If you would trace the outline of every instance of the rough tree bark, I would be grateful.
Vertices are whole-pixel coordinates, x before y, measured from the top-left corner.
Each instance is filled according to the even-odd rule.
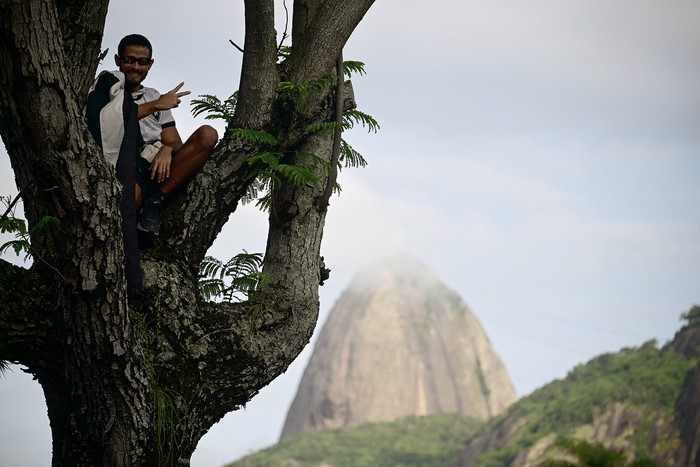
[[[203,301],[197,290],[198,265],[257,172],[245,162],[260,149],[252,143],[226,136],[220,143],[213,157],[169,210],[158,243],[141,252],[146,284],[139,292],[126,291],[119,209],[120,186],[88,133],[81,111],[96,69],[108,0],[0,0],[0,133],[7,148],[30,227],[47,215],[60,218],[60,234],[32,238],[32,246],[41,256],[28,271],[0,260],[0,359],[25,364],[43,386],[53,435],[53,466],[97,466],[186,465],[200,437],[225,414],[240,407],[289,366],[309,340],[318,316],[319,253],[325,217],[314,201],[323,191],[325,174],[319,186],[298,188],[285,183],[275,190],[263,271],[275,280],[240,304],[217,304]],[[304,149],[330,159],[329,138],[309,134],[303,129],[309,121],[332,118],[333,110],[327,99],[311,99],[303,106],[283,101],[276,91],[279,81],[312,81],[331,71],[343,46],[374,0],[297,0],[293,8],[293,52],[283,64],[277,64],[272,0],[245,0],[246,31],[239,100],[233,125],[272,132],[286,150]]]

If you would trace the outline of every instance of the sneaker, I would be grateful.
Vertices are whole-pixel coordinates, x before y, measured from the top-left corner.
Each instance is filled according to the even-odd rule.
[[[138,227],[141,230],[155,235],[159,235],[159,232],[164,205],[164,200],[159,197],[153,197],[147,199],[144,204],[139,220]]]

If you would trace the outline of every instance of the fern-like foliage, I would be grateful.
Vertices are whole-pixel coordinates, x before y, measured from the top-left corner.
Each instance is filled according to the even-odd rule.
[[[6,253],[11,248],[17,256],[25,252],[25,261],[31,256],[29,238],[25,221],[23,219],[19,219],[12,217],[5,217],[0,220],[0,233],[15,233],[15,239],[6,242],[0,246],[0,254]]]
[[[346,130],[345,122],[325,121],[326,122],[315,122],[307,126],[308,131],[312,133],[320,133],[328,135],[332,135],[337,129]]]
[[[320,132],[328,134],[332,134],[339,128],[344,131],[353,128],[357,123],[367,128],[368,132],[372,132],[376,133],[380,127],[377,121],[372,116],[355,109],[344,112],[342,123],[334,122],[317,122],[313,123],[308,126],[309,131],[314,132]],[[348,143],[345,139],[341,139],[340,153],[338,159],[338,168],[346,167],[365,167],[367,163],[366,159]]]
[[[277,91],[282,98],[291,100],[300,105],[304,105],[307,101],[309,96],[312,92],[318,93],[323,91],[336,83],[336,75],[329,73],[324,75],[320,79],[304,83],[285,81],[278,83]]]
[[[354,125],[359,124],[368,129],[368,132],[372,132],[376,133],[380,128],[378,122],[370,115],[356,109],[352,109],[347,111],[343,114],[343,121],[351,122],[350,128],[354,127]]]
[[[200,291],[205,300],[221,300],[225,302],[241,301],[245,299],[250,292],[254,291],[262,284],[271,282],[270,278],[261,272],[263,258],[261,253],[248,253],[245,249],[242,253],[238,254],[225,263],[211,256],[206,256],[200,266],[199,280],[198,282]]]
[[[299,83],[287,81],[283,81],[279,83],[278,82],[277,91],[283,98],[291,100],[302,105],[307,102],[309,93],[309,87],[308,83]]]
[[[327,170],[328,162],[312,154],[299,151],[291,153],[287,153],[263,151],[247,159],[250,165],[259,164],[262,168],[258,174],[256,182],[248,190],[246,203],[263,193],[257,200],[256,205],[261,209],[269,212],[272,202],[270,191],[271,186],[281,184],[283,179],[297,187],[306,186],[317,186],[320,182],[317,174],[320,166]],[[295,163],[286,163],[293,160]]]
[[[13,206],[11,202],[11,198],[2,196],[0,200],[8,209],[0,218],[0,233],[14,233],[15,239],[6,242],[0,246],[0,254],[6,253],[11,248],[17,256],[25,254],[24,261],[33,256],[48,256],[53,248],[53,239],[60,229],[60,220],[52,216],[44,216],[29,231],[24,219],[15,217]],[[31,237],[42,239],[46,247],[41,251],[32,248],[30,241]]]
[[[353,148],[343,139],[341,139],[340,153],[338,159],[339,167],[344,164],[344,167],[365,167],[367,164],[367,162],[363,156],[357,151]]]
[[[371,116],[363,112],[356,109],[352,109],[344,112],[342,122],[327,121],[325,122],[315,122],[307,126],[308,130],[313,133],[320,132],[328,134],[332,134],[339,128],[344,131],[354,128],[357,123],[368,129],[368,132],[372,132],[376,133],[380,128],[378,122]]]
[[[222,102],[218,97],[206,94],[204,95],[199,95],[200,99],[193,99],[191,102],[192,108],[191,113],[195,117],[203,113],[208,113],[204,118],[209,120],[218,119],[222,119],[229,123],[232,121],[238,98],[238,91],[236,91],[228,98]]]
[[[350,78],[352,74],[355,73],[359,74],[361,76],[367,73],[366,72],[364,67],[366,65],[362,62],[358,61],[344,60],[343,65],[344,71],[344,75]]]
[[[233,128],[228,131],[232,136],[254,142],[262,143],[267,145],[274,146],[278,144],[277,139],[272,135],[266,132],[258,130],[253,129]]]
[[[250,157],[248,160],[249,165],[254,165],[260,163],[273,169],[274,169],[280,165],[280,160],[285,154],[278,152],[262,151]]]
[[[331,164],[315,155],[285,152],[276,137],[266,132],[253,129],[232,128],[227,131],[232,136],[265,146],[264,150],[251,157],[247,162],[252,166],[259,166],[257,180],[247,187],[246,193],[242,200],[243,205],[257,199],[256,205],[263,210],[268,211],[272,208],[271,188],[285,180],[297,186],[320,184],[318,174],[320,170],[330,170]],[[305,83],[286,81],[278,83],[277,90],[280,97],[302,105],[306,103],[311,93],[321,92],[336,84],[338,77],[333,73],[329,73],[316,80]],[[224,119],[228,124],[232,121],[238,97],[238,90],[223,102],[215,96],[203,95],[192,101],[192,115],[197,116],[207,112],[206,119]],[[321,132],[333,135],[337,130],[346,131],[359,124],[376,133],[380,127],[376,120],[369,115],[356,109],[345,111],[341,122],[319,122],[309,125],[307,129],[312,133]],[[337,167],[364,167],[367,163],[363,156],[342,139]],[[344,75],[349,77],[353,74],[365,75],[364,62],[345,60],[343,64]],[[292,53],[292,47],[280,45],[277,58],[282,61]],[[341,187],[335,182],[334,191],[339,192]]]
[[[303,151],[297,151],[293,153],[297,164],[301,164],[307,167],[313,168],[315,170],[319,169],[326,171],[330,169],[330,162],[312,153],[307,152]]]
[[[287,180],[297,187],[309,184],[313,185],[317,185],[319,181],[315,173],[308,167],[299,165],[279,164],[275,169],[275,173],[282,175]]]

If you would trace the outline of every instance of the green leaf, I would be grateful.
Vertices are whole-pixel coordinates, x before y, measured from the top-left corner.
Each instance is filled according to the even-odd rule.
[[[365,64],[363,62],[347,60],[343,62],[344,72],[344,76],[351,77],[352,73],[356,73],[361,76],[367,73],[364,68]]]
[[[361,154],[354,149],[343,139],[341,142],[341,147],[339,156],[338,160],[339,166],[342,161],[345,167],[365,167],[367,164],[367,162]]]
[[[370,115],[356,109],[347,110],[343,115],[344,120],[351,122],[351,127],[358,123],[362,125],[363,127],[367,127],[369,132],[373,132],[376,133],[380,128],[378,122]]]
[[[273,146],[278,144],[277,139],[272,135],[266,132],[258,130],[252,129],[233,128],[229,130],[229,134],[235,137],[246,140],[256,142],[267,144]]]
[[[279,165],[279,161],[283,156],[283,154],[278,152],[269,152],[266,151],[255,154],[248,159],[248,164],[253,165],[261,163],[270,167],[274,169]]]
[[[210,114],[205,116],[205,119],[222,119],[229,123],[233,118],[238,97],[238,91],[236,91],[223,102],[216,96],[206,94],[204,95],[199,95],[200,99],[193,99],[191,102],[192,108],[191,113],[195,117],[205,112]]]
[[[302,164],[308,167],[317,168],[321,168],[325,170],[330,170],[330,162],[312,153],[307,152],[303,151],[298,151],[295,153],[295,157],[299,164]]]
[[[318,122],[310,124],[307,128],[311,133],[315,133],[332,134],[339,128],[343,130],[347,129],[344,124],[333,121],[326,122]]]
[[[27,234],[26,223],[23,219],[19,219],[14,217],[6,217],[1,219],[0,220],[0,232],[5,233],[5,232],[14,233],[19,236],[23,236]]]
[[[8,249],[12,248],[18,257],[22,252],[29,254],[30,245],[28,241],[20,239],[22,240],[12,240],[5,243],[0,247],[0,253],[5,253]]]
[[[276,171],[283,175],[294,185],[298,187],[307,184],[317,185],[319,181],[317,176],[309,168],[301,166],[285,164],[280,164],[276,167]]]
[[[53,216],[45,216],[40,219],[38,223],[32,227],[31,232],[31,236],[45,236],[49,234],[56,233],[60,231],[60,220]]]
[[[270,187],[270,183],[269,179],[265,180],[259,177],[247,186],[245,197],[243,197],[241,201],[243,204],[247,204],[257,199],[260,193],[264,192],[269,191]]]
[[[259,209],[266,212],[270,212],[272,205],[272,198],[270,194],[266,194],[268,195],[262,197],[257,200],[256,205]]]
[[[207,300],[214,300],[218,298],[228,302],[241,300],[250,292],[256,290],[259,284],[269,280],[266,275],[260,272],[263,259],[261,253],[248,253],[245,249],[242,253],[238,254],[225,263],[211,256],[205,257],[200,266],[200,271],[198,285],[203,298]]]
[[[280,46],[277,52],[278,58],[281,60],[288,58],[292,51],[292,47],[290,46]]]
[[[291,82],[287,81],[283,81],[278,83],[277,90],[281,96],[292,100],[302,105],[305,104],[308,98],[309,88],[309,84]]]

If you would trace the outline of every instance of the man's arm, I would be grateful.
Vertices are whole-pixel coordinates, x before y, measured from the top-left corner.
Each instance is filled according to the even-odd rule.
[[[163,129],[161,133],[161,141],[163,145],[153,160],[150,167],[151,179],[155,179],[160,183],[168,179],[170,175],[170,169],[173,156],[183,145],[180,135],[175,126],[170,126]]]
[[[171,109],[177,107],[180,103],[180,98],[190,94],[190,91],[185,91],[179,92],[185,82],[182,82],[167,93],[163,94],[156,100],[138,105],[138,118],[141,119],[158,111]]]
[[[172,150],[174,154],[184,145],[179,134],[176,127],[173,125],[162,129],[161,136],[161,141],[165,146],[169,146]]]

